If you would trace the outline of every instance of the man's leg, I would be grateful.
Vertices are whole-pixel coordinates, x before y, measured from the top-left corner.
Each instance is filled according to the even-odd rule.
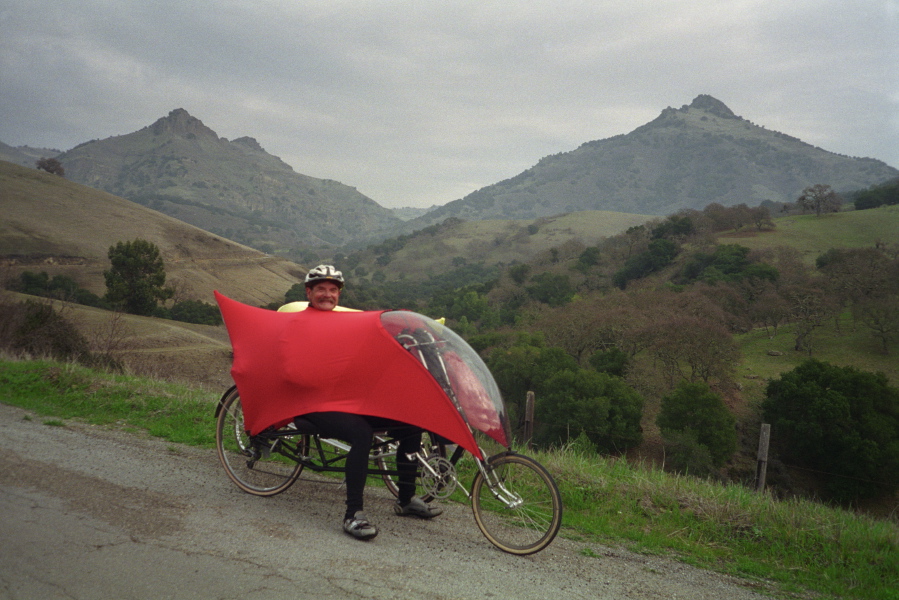
[[[410,459],[407,455],[416,453],[421,449],[422,433],[420,430],[412,435],[405,436],[400,439],[397,452],[397,470],[399,471],[398,484],[398,501],[403,506],[407,505],[415,494],[416,488],[417,460],[414,458]]]
[[[397,469],[400,474],[398,480],[398,498],[394,508],[397,515],[404,516],[410,515],[428,519],[435,517],[443,513],[443,509],[433,504],[428,504],[415,495],[416,489],[416,477],[418,466],[415,458],[409,459],[407,455],[416,453],[421,449],[422,437],[422,431],[420,430],[416,433],[401,437],[397,454]]]
[[[320,431],[323,436],[339,439],[347,442],[352,445],[346,460],[346,511],[345,518],[353,518],[356,512],[363,510],[364,500],[363,498],[373,434],[372,427],[364,416],[349,413],[333,412],[310,413],[302,417],[313,423]]]

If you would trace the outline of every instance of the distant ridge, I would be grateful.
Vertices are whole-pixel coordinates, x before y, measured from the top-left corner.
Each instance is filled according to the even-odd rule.
[[[685,208],[700,209],[714,202],[727,206],[743,203],[753,206],[768,202],[793,202],[807,186],[824,182],[839,191],[859,190],[899,176],[899,171],[876,159],[846,157],[817,148],[791,136],[764,129],[733,113],[723,102],[709,95],[700,95],[680,109],[665,108],[657,118],[627,134],[582,144],[578,149],[542,158],[535,166],[507,180],[482,188],[407,223],[407,229],[420,228],[453,216],[465,219],[529,219],[583,210],[602,210],[667,216]]]
[[[251,136],[228,141],[180,107],[137,132],[84,143],[58,156],[69,179],[134,201],[209,231],[268,252],[289,252],[300,247],[336,247],[378,236],[401,222],[393,213],[351,187],[335,181],[316,178],[297,173],[279,158],[270,154]]]
[[[657,118],[627,134],[584,143],[576,149],[548,156],[518,175],[473,192],[446,205],[427,209],[387,209],[346,184],[300,174],[248,135],[229,142],[181,107],[134,133],[84,143],[57,156],[69,179],[131,200],[221,236],[266,252],[304,261],[318,255],[364,247],[370,243],[419,230],[452,217],[468,220],[530,220],[583,211],[605,211],[664,216],[686,208],[701,209],[714,202],[724,205],[792,202],[808,186],[824,182],[839,191],[859,190],[899,177],[899,170],[875,159],[846,157],[812,146],[794,137],[753,124],[710,95],[702,94],[680,109],[665,108]],[[38,149],[0,145],[0,157],[33,168]]]
[[[13,147],[0,142],[0,160],[27,167],[32,168],[36,167],[36,162],[41,158],[54,158],[60,154],[61,150],[42,148],[35,148],[27,146],[23,146]]]

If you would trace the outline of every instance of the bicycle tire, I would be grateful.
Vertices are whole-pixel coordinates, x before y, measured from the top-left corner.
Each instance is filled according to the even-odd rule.
[[[291,444],[302,447],[307,442],[302,435],[280,438],[268,444],[270,452],[262,454],[259,447],[254,448],[253,442],[245,429],[242,408],[238,391],[235,386],[228,391],[223,399],[217,419],[216,432],[216,445],[219,458],[229,478],[243,491],[258,496],[272,496],[282,492],[295,483],[303,468],[302,464],[277,452],[278,444]]]
[[[382,471],[396,471],[397,467],[396,462],[396,458],[397,442],[394,441],[388,446],[389,452],[382,454],[377,454],[372,457],[375,462],[378,469]],[[435,441],[428,432],[424,432],[422,438],[422,447],[426,456],[436,454],[443,458],[446,458],[446,448],[445,444]],[[382,477],[386,487],[394,497],[398,497],[399,491],[396,477],[385,473]],[[420,497],[426,502],[430,502],[435,498],[429,494],[424,494]],[[383,436],[376,436],[376,440],[384,440]]]
[[[488,458],[486,468],[494,475],[505,491],[515,496],[517,502],[512,506],[497,498],[481,471],[476,474],[472,486],[472,508],[477,525],[490,542],[503,551],[517,555],[529,555],[544,549],[553,541],[561,526],[563,508],[560,494],[552,477],[544,467],[529,457],[512,453],[505,453]]]

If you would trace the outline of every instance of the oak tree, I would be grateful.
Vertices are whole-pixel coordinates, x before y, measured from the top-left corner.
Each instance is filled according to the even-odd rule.
[[[817,217],[826,212],[838,212],[842,204],[842,199],[829,185],[817,184],[812,186],[805,188],[800,196],[797,200],[797,204],[805,210],[813,210]]]

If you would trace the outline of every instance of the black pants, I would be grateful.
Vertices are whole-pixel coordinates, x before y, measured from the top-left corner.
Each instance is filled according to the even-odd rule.
[[[358,511],[363,510],[363,494],[368,471],[369,459],[374,431],[395,428],[402,431],[397,452],[397,469],[400,474],[398,480],[399,500],[402,505],[409,502],[415,493],[415,479],[417,468],[415,462],[407,458],[407,454],[417,452],[421,447],[422,430],[393,420],[342,412],[320,412],[303,415],[303,418],[313,423],[324,437],[336,438],[351,444],[346,461],[346,518],[352,517]]]

